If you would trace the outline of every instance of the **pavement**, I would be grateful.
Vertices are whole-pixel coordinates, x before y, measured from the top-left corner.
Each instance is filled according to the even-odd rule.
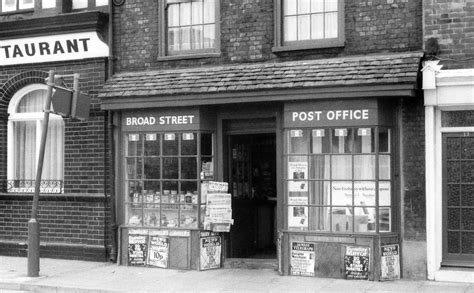
[[[281,276],[274,269],[245,269],[225,268],[203,271],[188,271],[154,268],[122,266],[112,263],[40,258],[40,277],[27,277],[27,258],[0,256],[0,293],[38,292],[73,293],[83,292],[87,293],[132,292],[266,292],[354,292],[457,292],[474,293],[474,283],[455,283],[424,281],[401,280],[380,282],[308,277],[288,276]]]

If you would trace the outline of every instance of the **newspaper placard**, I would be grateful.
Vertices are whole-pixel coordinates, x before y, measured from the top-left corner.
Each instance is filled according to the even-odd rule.
[[[208,181],[208,192],[213,193],[227,193],[228,191],[228,183],[226,182]]]
[[[306,206],[289,206],[288,209],[288,224],[289,228],[303,228],[308,227],[308,207]]]
[[[389,245],[385,245],[381,246],[381,280],[391,280],[400,279],[400,269],[399,248],[399,244],[391,244]]]
[[[291,249],[291,258],[290,262],[291,268],[291,275],[306,276],[314,276],[315,272],[314,273],[315,261],[315,244],[306,242],[292,242]]]
[[[355,279],[368,280],[370,269],[370,247],[365,247],[357,246],[355,247],[351,246],[347,246],[344,258],[345,270],[345,275],[346,279]]]
[[[147,258],[147,254],[148,234],[146,230],[130,230],[128,238],[128,261],[129,265],[136,266],[142,266],[146,265]]]
[[[221,236],[214,232],[210,232],[208,236],[200,238],[200,269],[203,270],[216,269],[221,267],[221,249],[222,245]]]
[[[148,264],[152,266],[163,268],[168,268],[169,252],[169,238],[158,235],[154,235],[150,234],[149,237],[148,260]]]
[[[304,180],[309,178],[307,176],[308,172],[308,162],[288,162],[288,179],[299,180]]]

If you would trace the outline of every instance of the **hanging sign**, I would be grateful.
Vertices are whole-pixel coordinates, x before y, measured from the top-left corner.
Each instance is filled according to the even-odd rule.
[[[158,235],[153,234],[152,235],[150,231],[149,241],[148,254],[148,264],[152,266],[163,268],[168,268],[169,250],[169,238]]]
[[[370,247],[361,247],[359,246],[355,247],[351,246],[347,246],[344,258],[345,270],[345,275],[346,279],[361,279],[368,280],[370,269]]]
[[[221,263],[222,241],[221,237],[218,233],[209,231],[205,231],[200,233],[200,269],[203,270],[216,269],[221,267]]]
[[[290,262],[291,268],[291,275],[306,276],[314,276],[315,272],[314,273],[315,261],[315,244],[306,242],[292,242],[291,249],[291,258]]]
[[[138,266],[145,266],[147,259],[147,254],[148,234],[146,230],[130,230],[128,240],[128,261],[129,265]]]
[[[391,244],[389,245],[385,245],[381,246],[381,280],[391,280],[400,279],[400,267],[399,248],[399,244]]]
[[[88,58],[107,57],[109,54],[109,49],[107,44],[102,41],[97,32],[80,32],[82,33],[65,34],[46,36],[22,38],[7,40],[0,40],[0,64],[5,65],[10,65],[30,63],[39,63],[43,62],[75,60]]]

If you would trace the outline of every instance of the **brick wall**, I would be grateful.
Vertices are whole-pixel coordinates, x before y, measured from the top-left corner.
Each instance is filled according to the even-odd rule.
[[[52,257],[105,260],[106,246],[110,243],[109,216],[109,204],[105,202],[104,189],[108,183],[104,177],[107,173],[106,150],[107,129],[105,113],[100,110],[100,102],[97,98],[97,93],[105,81],[106,67],[106,59],[91,59],[66,62],[0,67],[0,181],[2,185],[0,196],[0,253],[22,255],[25,249],[21,244],[27,240],[27,224],[31,211],[31,195],[17,195],[5,192],[5,182],[7,178],[7,106],[15,90],[7,90],[7,84],[15,88],[15,83],[7,82],[19,74],[24,74],[23,80],[31,75],[35,76],[36,82],[42,81],[40,71],[44,71],[47,77],[47,71],[54,69],[56,74],[80,74],[80,91],[91,95],[91,104],[90,119],[80,122],[65,118],[64,192],[56,196],[40,196],[38,219],[41,225],[41,254]],[[72,78],[66,78],[67,84],[72,88]],[[26,85],[19,81],[19,88]]]
[[[474,2],[470,0],[459,0],[455,1],[437,0],[423,0],[424,10],[424,41],[426,46],[427,40],[431,38],[437,38],[440,50],[438,57],[442,60],[440,64],[444,65],[443,69],[451,69],[474,68]]]
[[[129,0],[124,5],[114,8],[115,40],[117,63],[117,71],[128,71],[177,67],[201,66],[205,65],[229,63],[323,58],[357,54],[418,50],[422,49],[422,37],[421,2],[404,0],[345,0],[345,30],[346,44],[344,48],[336,48],[298,51],[274,54],[272,50],[274,43],[274,8],[272,0],[220,1],[221,31],[221,57],[215,58],[203,58],[172,61],[157,61],[158,53],[158,23],[159,19],[157,1]]]

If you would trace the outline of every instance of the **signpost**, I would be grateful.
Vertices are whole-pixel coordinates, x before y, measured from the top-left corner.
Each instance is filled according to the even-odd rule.
[[[39,277],[39,271],[40,234],[40,225],[37,219],[38,212],[39,196],[46,143],[49,120],[49,115],[51,112],[51,105],[53,101],[53,112],[64,117],[69,117],[81,120],[87,119],[89,115],[89,106],[90,104],[89,97],[86,97],[86,102],[80,100],[83,96],[79,94],[79,74],[74,74],[74,86],[73,90],[60,87],[54,81],[65,76],[55,76],[55,70],[50,70],[48,75],[47,84],[47,94],[44,109],[44,116],[42,122],[42,126],[40,147],[38,155],[37,167],[35,183],[35,188],[32,205],[31,217],[28,223],[28,277]],[[63,103],[63,100],[67,100],[70,98],[71,103]],[[56,111],[56,107],[61,108],[61,111]],[[60,101],[61,106],[54,101]]]

